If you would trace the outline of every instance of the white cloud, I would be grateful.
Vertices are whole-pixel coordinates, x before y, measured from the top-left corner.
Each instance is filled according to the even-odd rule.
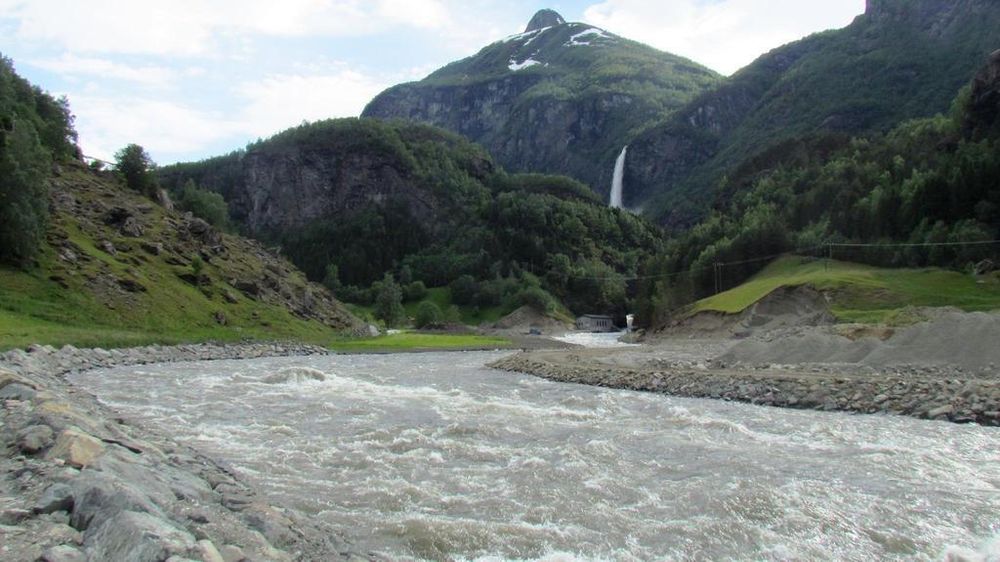
[[[74,52],[97,53],[127,53],[184,56],[212,54],[223,40],[238,40],[249,35],[280,36],[359,36],[398,27],[436,29],[450,24],[449,11],[441,0],[283,0],[279,2],[272,0],[112,0],[0,0],[1,17],[17,20],[16,38],[58,45]]]
[[[341,65],[332,65],[319,74],[292,74],[270,75],[258,81],[249,81],[235,86],[235,102],[225,112],[197,109],[184,99],[168,99],[115,93],[99,87],[72,97],[72,107],[76,115],[81,147],[88,156],[110,159],[116,150],[132,142],[143,145],[158,162],[166,163],[200,154],[221,141],[233,149],[255,138],[265,138],[302,122],[337,117],[357,116],[368,101],[396,79],[382,81]]]
[[[663,50],[687,57],[722,73],[729,74],[748,64],[765,52],[814,32],[847,25],[856,16],[864,12],[865,0],[719,0],[708,2],[701,0],[606,0],[585,9],[584,16],[585,21],[621,35],[646,43]]]
[[[244,84],[239,88],[241,95],[250,102],[240,111],[243,131],[254,137],[265,137],[306,120],[310,121],[328,118],[357,116],[371,99],[392,83],[382,81],[345,67],[334,72],[323,74],[293,74],[269,76],[260,81]]]
[[[130,143],[139,143],[154,155],[190,153],[213,142],[225,139],[240,128],[239,124],[220,115],[196,110],[179,103],[156,99],[121,99],[96,95],[74,96],[72,104],[76,115],[81,147],[86,155],[108,160],[112,158],[115,151]]]
[[[132,82],[147,86],[160,87],[167,86],[177,77],[177,73],[171,69],[153,65],[139,66],[128,65],[100,58],[83,57],[68,53],[59,58],[35,60],[30,63],[34,66],[64,75],[78,75],[106,79],[114,79]]]

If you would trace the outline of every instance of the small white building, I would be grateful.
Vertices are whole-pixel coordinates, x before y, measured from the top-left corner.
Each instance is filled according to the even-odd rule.
[[[610,316],[596,315],[584,315],[576,319],[576,329],[583,331],[596,332],[612,332],[616,330],[613,320]]]

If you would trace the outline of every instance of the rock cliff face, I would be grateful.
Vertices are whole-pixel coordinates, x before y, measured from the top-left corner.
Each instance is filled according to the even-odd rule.
[[[701,215],[726,174],[746,160],[788,140],[829,133],[859,134],[884,130],[908,118],[928,116],[946,111],[957,93],[1000,42],[1000,4],[985,0],[870,0],[866,12],[845,29],[817,34],[767,53],[712,91],[705,93],[671,116],[663,125],[649,129],[630,142],[630,155],[625,174],[626,204],[643,205],[651,215],[668,224],[682,227]]]
[[[420,82],[400,85],[381,93],[365,108],[364,117],[399,118],[436,125],[461,134],[487,148],[507,170],[569,174],[587,183],[603,195],[609,191],[614,162],[621,149],[637,131],[668,114],[719,81],[718,75],[692,62],[625,39],[589,25],[567,22],[552,10],[542,10],[532,19],[525,32],[492,44],[475,55],[442,68]]]
[[[416,225],[432,225],[445,222],[442,215],[447,199],[432,193],[419,175],[414,153],[408,143],[429,141],[442,147],[467,143],[444,132],[420,127],[399,128],[369,120],[346,119],[313,128],[299,137],[294,128],[244,152],[176,170],[166,169],[162,175],[165,183],[172,185],[191,179],[222,193],[229,205],[231,215],[254,236],[267,238],[270,234],[293,231],[317,221],[337,217],[342,220],[374,207],[393,205],[403,208]],[[477,150],[467,154],[459,165],[474,178],[482,179],[494,172],[494,164],[485,153]]]
[[[970,136],[976,139],[992,136],[1000,136],[1000,49],[991,54],[989,63],[976,75],[969,92],[967,115],[964,125],[965,132]]]

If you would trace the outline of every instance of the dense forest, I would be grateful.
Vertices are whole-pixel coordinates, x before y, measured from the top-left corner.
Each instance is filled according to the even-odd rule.
[[[640,309],[644,321],[654,324],[662,323],[674,309],[717,290],[715,264],[726,263],[723,289],[738,284],[760,269],[767,261],[753,259],[792,251],[828,257],[832,243],[842,243],[834,257],[886,266],[905,267],[933,265],[962,269],[986,257],[996,257],[998,246],[986,242],[1000,239],[1000,151],[998,145],[996,80],[999,58],[995,56],[991,65],[955,101],[950,114],[905,122],[884,135],[853,138],[835,135],[814,136],[790,142],[755,159],[724,180],[712,214],[691,229],[670,239],[664,252],[648,263],[644,273],[654,278],[643,284]],[[871,245],[853,248],[852,243]]]
[[[73,119],[66,98],[57,99],[17,75],[11,60],[0,55],[0,263],[17,266],[27,266],[36,254],[44,238],[48,210],[47,181],[52,172],[53,164],[76,155],[76,133],[73,128]]]
[[[225,157],[160,169],[161,181],[180,195],[182,189],[207,189],[224,195],[236,224],[246,232],[274,244],[313,279],[327,283],[342,299],[371,305],[389,275],[405,286],[452,287],[456,302],[483,307],[512,307],[529,302],[549,310],[563,305],[576,312],[601,311],[623,315],[629,308],[626,278],[636,274],[641,264],[658,251],[662,240],[659,229],[627,212],[607,208],[586,185],[565,177],[531,174],[509,174],[498,167],[482,148],[454,134],[430,126],[366,119],[340,119],[304,124]]]

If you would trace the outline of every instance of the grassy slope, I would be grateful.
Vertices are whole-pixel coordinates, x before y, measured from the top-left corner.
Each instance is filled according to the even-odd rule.
[[[227,236],[228,257],[204,264],[205,283],[198,288],[178,278],[178,274],[193,271],[190,267],[171,265],[165,259],[166,255],[154,256],[140,249],[139,239],[118,237],[113,230],[81,220],[80,213],[56,212],[50,219],[49,238],[73,245],[80,258],[73,266],[60,259],[55,248],[47,245],[39,257],[38,266],[29,272],[0,267],[0,350],[39,344],[113,347],[157,343],[167,344],[198,341],[289,340],[326,344],[341,337],[339,332],[317,321],[298,318],[283,306],[256,301],[228,286],[226,278],[263,276],[263,264],[247,250],[247,244]],[[72,170],[63,177],[61,191],[72,193],[81,208],[103,204],[147,206],[149,227],[143,239],[164,242],[171,238],[167,213],[135,194],[125,192],[83,171]],[[131,279],[145,286],[145,292],[125,292],[116,285],[115,279]],[[290,288],[304,291],[307,283],[301,274],[293,271],[286,280]],[[115,257],[97,248],[100,239],[108,239],[120,249]],[[219,311],[227,317],[227,325],[220,325],[212,316]],[[223,297],[226,293],[237,301],[231,304]]]
[[[690,312],[715,311],[734,314],[742,311],[776,289],[786,286],[810,286],[832,294],[831,310],[841,321],[860,322],[878,322],[891,321],[908,306],[927,307],[953,306],[966,311],[984,311],[1000,309],[1000,279],[993,278],[980,283],[970,275],[938,269],[886,269],[845,262],[786,257],[776,261],[745,284],[696,303]]]

